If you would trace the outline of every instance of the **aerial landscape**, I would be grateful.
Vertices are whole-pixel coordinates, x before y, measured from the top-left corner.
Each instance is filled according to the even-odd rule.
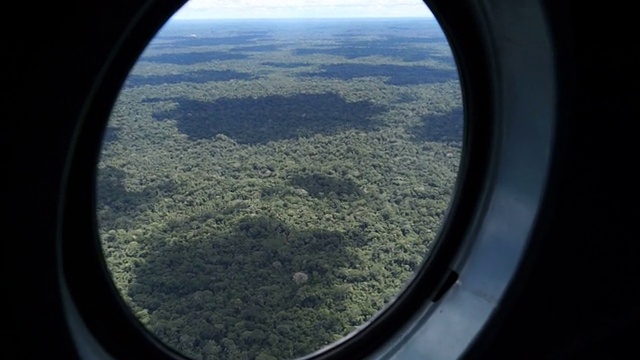
[[[193,359],[295,359],[327,346],[364,326],[397,296],[432,251],[454,192],[462,151],[464,126],[461,89],[455,62],[444,34],[434,19],[362,19],[170,21],[146,48],[123,85],[104,136],[96,186],[98,229],[108,270],[125,304],[150,333],[173,349]]]

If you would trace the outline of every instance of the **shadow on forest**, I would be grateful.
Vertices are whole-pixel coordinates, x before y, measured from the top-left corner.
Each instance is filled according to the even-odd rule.
[[[360,77],[390,77],[385,82],[391,85],[396,85],[400,86],[407,85],[414,85],[435,83],[458,79],[458,75],[456,70],[442,69],[435,69],[430,67],[424,66],[380,65],[356,64],[335,64],[321,66],[322,72],[309,72],[300,75],[302,76],[332,78],[336,78],[344,80],[349,80]]]
[[[187,72],[176,75],[172,74],[166,75],[155,75],[151,76],[133,75],[129,75],[125,83],[125,87],[133,87],[147,85],[159,85],[186,82],[195,83],[204,83],[212,81],[246,80],[255,78],[252,74],[251,74],[228,70],[203,70],[199,71]]]
[[[234,47],[234,51],[243,52],[267,52],[276,51],[280,49],[281,47],[277,45],[249,45],[251,46]]]
[[[323,54],[341,56],[350,59],[371,56],[382,56],[399,58],[406,62],[419,61],[423,61],[435,57],[440,58],[441,50],[421,47],[410,45],[431,44],[448,44],[445,38],[432,38],[410,37],[395,36],[384,39],[366,40],[359,40],[345,39],[341,40],[333,47],[320,47],[296,49],[292,52],[296,55],[302,55]],[[446,57],[442,59],[446,62]]]
[[[289,181],[291,185],[302,188],[312,196],[320,198],[321,197],[328,197],[332,193],[340,197],[359,196],[363,195],[362,191],[353,181],[345,179],[340,179],[320,174],[312,174],[303,176],[299,175],[291,177]]]
[[[263,62],[262,65],[275,67],[282,68],[292,68],[308,66],[310,65],[309,63],[301,62]]]
[[[267,31],[247,31],[242,35],[238,35],[219,37],[203,37],[181,36],[158,36],[155,40],[163,41],[158,43],[151,43],[150,46],[158,48],[172,47],[170,48],[191,47],[218,46],[223,45],[256,44],[259,41],[272,38]]]
[[[120,127],[116,127],[108,126],[105,130],[103,134],[102,141],[103,144],[113,142],[118,140],[119,138]]]
[[[295,138],[317,134],[331,134],[344,129],[370,130],[375,124],[371,117],[384,111],[385,107],[367,101],[347,102],[337,94],[327,93],[325,94],[300,94],[289,96],[274,95],[257,98],[224,98],[209,102],[186,99],[177,99],[178,105],[174,110],[155,113],[153,117],[159,120],[169,119],[176,120],[178,129],[192,139],[209,139],[218,134],[223,134],[239,143],[250,144],[264,144],[268,142]]]
[[[132,215],[146,210],[160,198],[164,195],[171,194],[177,190],[175,182],[171,181],[166,181],[156,186],[147,186],[141,191],[128,191],[125,186],[126,173],[122,170],[112,166],[108,166],[98,170],[96,184],[97,209],[101,209],[108,205],[109,209],[108,214],[121,214],[126,215],[115,219],[111,218],[107,215],[100,220],[100,226],[104,228],[127,228],[127,224],[131,224],[134,220]],[[117,225],[113,224],[112,221],[118,221]]]
[[[189,65],[213,61],[236,60],[244,59],[248,58],[248,55],[239,53],[234,53],[223,51],[207,51],[203,52],[170,53],[148,56],[144,56],[139,59],[142,61],[182,65]]]
[[[408,62],[417,61],[423,61],[432,56],[430,51],[416,48],[398,48],[386,49],[372,48],[365,46],[358,47],[342,47],[320,48],[315,48],[297,49],[293,52],[298,56],[305,55],[322,54],[346,57],[348,59],[353,59],[363,57],[380,55],[378,56],[396,57]]]
[[[146,251],[142,261],[135,269],[129,294],[134,304],[147,311],[147,327],[164,342],[188,355],[210,353],[204,358],[252,358],[261,353],[281,359],[301,356],[332,342],[336,334],[344,334],[350,317],[347,313],[349,290],[335,275],[337,270],[356,267],[355,259],[345,251],[351,241],[340,232],[321,230],[301,230],[293,228],[276,219],[263,216],[243,218],[228,231],[210,232],[202,216],[150,235],[147,242],[153,244],[153,251]],[[169,239],[190,239],[180,244],[168,244]],[[209,220],[216,221],[218,215],[209,213]]]
[[[423,116],[421,125],[413,127],[410,131],[418,141],[451,142],[461,142],[463,137],[464,123],[463,107],[456,107],[447,114],[441,115]]]

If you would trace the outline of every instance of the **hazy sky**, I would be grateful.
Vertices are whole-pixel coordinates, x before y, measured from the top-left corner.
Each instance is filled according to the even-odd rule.
[[[321,18],[332,17],[336,18],[345,17],[432,17],[431,13],[422,0],[280,0],[190,0],[172,18],[177,19],[263,18]]]

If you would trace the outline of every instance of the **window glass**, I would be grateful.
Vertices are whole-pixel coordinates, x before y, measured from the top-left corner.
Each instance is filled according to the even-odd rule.
[[[391,7],[371,1],[327,1],[302,8],[299,1],[253,2],[191,1],[171,19],[149,44],[127,78],[109,120],[98,166],[97,213],[101,243],[113,282],[136,317],[152,334],[174,349],[194,359],[291,359],[314,352],[361,328],[404,288],[433,246],[452,195],[462,148],[463,119],[460,84],[451,51],[443,32],[422,1],[391,3]]]

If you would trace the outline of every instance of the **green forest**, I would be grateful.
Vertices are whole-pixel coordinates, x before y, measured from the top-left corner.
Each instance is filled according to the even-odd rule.
[[[363,326],[401,291],[433,247],[455,187],[463,140],[463,116],[460,85],[452,54],[441,30],[435,20],[319,21],[170,22],[151,42],[125,81],[104,135],[96,185],[98,229],[108,270],[123,300],[149,332],[175,350],[194,359],[273,360],[300,357],[323,348]]]

